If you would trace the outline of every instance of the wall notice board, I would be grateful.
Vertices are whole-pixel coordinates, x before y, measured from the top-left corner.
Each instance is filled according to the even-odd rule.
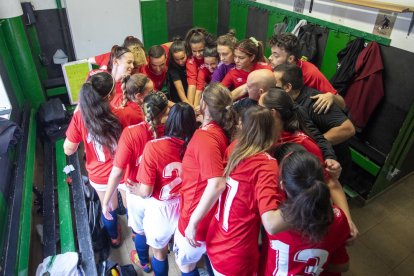
[[[79,92],[82,86],[85,81],[89,71],[92,70],[92,65],[86,60],[82,60],[76,61],[66,63],[62,65],[62,68],[66,86],[71,105],[73,105],[78,103]]]

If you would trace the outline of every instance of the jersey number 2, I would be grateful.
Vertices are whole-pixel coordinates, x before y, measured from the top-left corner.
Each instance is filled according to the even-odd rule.
[[[169,184],[162,187],[160,194],[160,199],[163,200],[168,200],[172,196],[174,196],[170,194],[171,190],[182,182],[181,175],[182,170],[182,166],[180,162],[174,162],[170,163],[164,168],[163,173],[163,177],[166,178],[170,178],[173,176],[173,172],[176,171],[176,176]]]
[[[314,265],[309,265],[305,267],[303,273],[310,275],[319,275],[323,271],[322,266],[326,263],[329,254],[328,251],[321,249],[305,249],[299,251],[295,253],[293,262],[297,262],[306,263],[310,260],[314,260]],[[288,275],[289,269],[289,245],[282,242],[278,240],[271,240],[270,245],[272,249],[276,251],[276,266],[274,271],[272,275],[277,276],[281,276]]]

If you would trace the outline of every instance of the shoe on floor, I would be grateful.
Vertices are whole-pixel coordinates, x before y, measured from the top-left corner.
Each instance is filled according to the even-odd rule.
[[[130,253],[130,258],[131,262],[141,268],[144,272],[148,273],[152,271],[152,268],[150,263],[148,263],[144,265],[142,265],[140,261],[136,250],[132,250]]]

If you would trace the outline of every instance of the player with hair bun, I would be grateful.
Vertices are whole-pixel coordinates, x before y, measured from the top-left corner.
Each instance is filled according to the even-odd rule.
[[[214,213],[217,200],[221,193],[225,188],[223,157],[226,149],[232,137],[237,123],[236,114],[232,107],[232,100],[228,89],[218,83],[213,83],[206,87],[200,101],[200,111],[203,116],[202,127],[195,132],[187,148],[182,162],[183,178],[182,186],[180,190],[180,216],[177,229],[174,238],[174,251],[176,255],[176,262],[183,275],[199,275],[195,265],[206,251],[205,243],[207,230]]]
[[[127,127],[123,130],[116,153],[112,170],[108,182],[108,186],[102,206],[104,216],[110,221],[113,217],[113,206],[109,203],[114,196],[114,192],[123,175],[128,192],[126,197],[128,205],[128,224],[136,234],[134,239],[136,250],[131,251],[130,257],[133,262],[139,266],[146,272],[151,271],[151,265],[149,261],[148,247],[143,227],[144,208],[143,199],[139,196],[135,194],[139,186],[139,182],[136,178],[145,144],[150,140],[155,139],[164,135],[164,123],[169,112],[168,100],[162,92],[148,94],[144,99],[144,105],[145,121],[139,124]],[[138,261],[137,251],[139,256]]]
[[[152,265],[155,275],[168,275],[168,243],[175,231],[177,226],[179,214],[179,197],[178,191],[181,184],[182,170],[181,162],[188,143],[196,129],[196,123],[194,110],[188,103],[177,103],[171,109],[165,125],[165,136],[151,141],[145,145],[137,177],[140,183],[139,194],[141,197],[146,198],[143,225],[147,240],[147,244],[151,246],[154,255],[152,259]]]
[[[68,128],[66,132],[66,138],[64,144],[64,151],[66,155],[71,155],[76,152],[80,143],[83,142],[85,151],[86,161],[85,167],[88,173],[89,182],[96,191],[101,202],[103,205],[105,192],[108,187],[109,179],[117,143],[122,131],[122,127],[117,117],[113,114],[109,103],[114,95],[114,90],[115,82],[112,76],[108,72],[100,71],[90,76],[86,82],[82,85],[79,96],[79,103],[78,107],[75,111]],[[121,235],[119,226],[117,222],[115,210],[114,213],[114,219],[110,221],[102,217],[104,227],[110,237],[112,246],[117,247],[121,244]],[[114,211],[118,206],[117,197],[113,197],[110,202]]]
[[[277,213],[278,206],[284,199],[284,195],[278,184],[278,162],[267,153],[273,145],[275,139],[278,135],[278,131],[274,126],[274,118],[269,110],[258,106],[252,106],[243,114],[241,130],[235,141],[229,146],[230,154],[225,171],[227,187],[220,197],[217,211],[211,222],[206,239],[207,250],[215,275],[257,275],[259,260],[258,240],[261,219],[270,213]],[[265,229],[269,226],[264,223]]]
[[[205,63],[203,58],[204,52],[206,46],[215,46],[215,38],[204,29],[198,27],[194,27],[187,32],[185,39],[187,54],[186,68],[188,85],[187,98],[190,105],[194,106],[196,90],[197,78],[200,67]]]
[[[121,104],[117,107],[113,109],[114,113],[118,116],[123,127],[124,128],[128,126],[137,124],[144,121],[144,114],[142,109],[143,101],[144,97],[153,91],[154,87],[152,81],[148,77],[143,74],[135,74],[131,76],[129,75],[124,76],[121,81],[122,85],[121,86],[123,93],[123,98]]]
[[[280,205],[280,209],[283,218],[289,226],[288,230],[264,238],[262,250],[266,253],[262,255],[261,275],[302,275],[306,274],[319,275],[323,272],[339,273],[348,271],[349,259],[345,246],[347,240],[350,236],[350,230],[347,219],[343,211],[331,203],[329,189],[324,181],[323,170],[320,162],[317,158],[302,147],[302,150],[282,150],[286,153],[280,162],[280,174],[281,184],[287,196],[287,200]]]

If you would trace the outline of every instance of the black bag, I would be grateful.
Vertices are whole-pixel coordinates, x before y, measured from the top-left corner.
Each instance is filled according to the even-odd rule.
[[[87,207],[89,225],[91,236],[93,251],[99,253],[100,260],[104,260],[108,258],[110,245],[109,237],[105,231],[103,223],[101,219],[102,211],[101,206],[98,195],[91,185],[87,182],[84,186],[85,199]]]
[[[39,109],[38,114],[38,118],[39,124],[44,136],[46,136],[49,140],[53,142],[61,138],[64,138],[66,130],[70,122],[71,116],[70,116],[61,100],[58,98],[53,98],[42,104]]]

